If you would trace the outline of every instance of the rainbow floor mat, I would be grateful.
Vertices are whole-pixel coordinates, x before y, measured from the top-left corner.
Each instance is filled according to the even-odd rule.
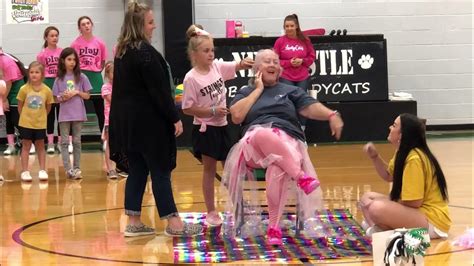
[[[285,262],[295,260],[319,260],[366,256],[371,256],[371,245],[370,238],[366,237],[361,227],[353,218],[348,210],[337,209],[318,211],[313,221],[324,226],[315,234],[314,230],[310,235],[304,233],[295,237],[294,228],[283,229],[283,245],[279,247],[274,247],[266,244],[265,235],[255,235],[244,238],[233,238],[220,233],[222,227],[207,228],[204,223],[205,213],[180,213],[185,222],[204,224],[204,234],[192,237],[177,237],[173,239],[174,253],[174,263],[199,263],[226,262],[244,260],[253,260]],[[285,215],[284,220],[294,225],[295,215]]]

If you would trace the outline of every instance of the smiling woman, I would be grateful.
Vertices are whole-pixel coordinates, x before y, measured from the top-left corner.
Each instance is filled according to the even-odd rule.
[[[179,216],[176,206],[171,186],[171,172],[176,166],[176,137],[182,133],[183,127],[171,96],[170,81],[166,62],[162,56],[151,44],[152,32],[156,28],[152,11],[147,5],[131,2],[128,7],[122,26],[118,42],[114,66],[112,99],[110,113],[109,137],[111,154],[118,153],[127,155],[130,173],[125,188],[125,213],[130,219],[123,235],[129,237],[155,234],[154,228],[148,227],[141,222],[142,201],[149,172],[151,174],[152,188],[157,208],[161,219],[167,220],[168,224],[164,234],[176,236],[186,236],[198,234],[203,230],[201,226],[183,222]]]
[[[328,121],[333,135],[338,140],[341,135],[343,122],[337,111],[330,110],[317,101],[300,88],[282,83],[278,81],[281,69],[278,56],[274,51],[267,49],[257,52],[253,69],[256,74],[253,84],[238,91],[231,104],[230,111],[234,123],[242,125],[242,138],[232,149],[227,158],[224,171],[223,184],[226,184],[233,207],[232,213],[236,213],[237,204],[242,200],[241,182],[245,179],[248,169],[263,168],[267,169],[265,176],[266,184],[266,193],[270,219],[267,235],[269,243],[278,245],[282,244],[282,235],[279,223],[285,204],[289,181],[296,180],[297,185],[306,194],[311,194],[320,185],[307,152],[304,135],[298,119],[299,115],[312,119]],[[240,215],[235,215],[235,219],[239,219]],[[240,224],[239,220],[234,224]]]

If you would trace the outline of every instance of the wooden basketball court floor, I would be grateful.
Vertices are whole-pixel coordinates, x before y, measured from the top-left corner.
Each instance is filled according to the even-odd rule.
[[[103,169],[103,152],[85,150],[82,156],[83,181],[66,180],[59,154],[47,155],[47,170],[50,176],[49,181],[40,183],[37,179],[38,163],[35,156],[29,156],[34,179],[32,183],[20,183],[20,161],[17,155],[0,157],[2,174],[6,179],[0,187],[0,224],[1,236],[0,265],[87,265],[166,264],[174,263],[172,239],[163,235],[164,224],[159,220],[150,187],[147,188],[143,202],[143,221],[156,228],[157,235],[135,238],[124,238],[122,233],[127,222],[123,207],[125,179],[108,180]],[[450,201],[449,205],[453,223],[448,240],[433,240],[425,258],[425,265],[474,265],[474,251],[453,245],[452,241],[467,229],[473,227],[473,139],[471,135],[463,138],[438,138],[429,140],[430,147],[441,163],[448,181]],[[378,177],[362,150],[363,143],[311,146],[309,152],[321,180],[326,208],[348,208],[360,223],[362,217],[356,203],[364,191],[373,191],[388,193],[390,187]],[[180,150],[178,156],[178,167],[173,173],[172,181],[175,199],[180,212],[200,212],[205,210],[201,188],[201,166],[188,150]],[[362,257],[308,262],[292,261],[288,264],[323,265],[327,264],[348,265],[373,265],[372,257]],[[376,144],[382,156],[387,160],[393,155],[393,148],[387,143]],[[217,194],[218,209],[222,211],[226,200],[225,195]],[[236,261],[231,264],[274,264],[257,261]],[[220,184],[216,179],[216,192]]]

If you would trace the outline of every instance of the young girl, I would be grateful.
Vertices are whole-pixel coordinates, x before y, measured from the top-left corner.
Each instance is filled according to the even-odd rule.
[[[315,51],[309,38],[304,35],[301,30],[298,17],[296,14],[292,14],[285,17],[283,26],[285,34],[277,39],[274,45],[274,51],[278,54],[283,71],[280,78],[280,82],[299,87],[307,91],[309,86],[309,67],[314,63],[315,57]],[[300,116],[300,120],[303,130],[305,129],[306,120]]]
[[[10,155],[16,153],[15,142],[15,129],[18,125],[19,115],[18,110],[17,95],[20,88],[25,84],[24,79],[24,68],[20,67],[23,64],[16,64],[20,63],[17,59],[5,53],[0,48],[0,70],[3,74],[3,79],[6,84],[6,94],[2,97],[3,101],[3,109],[5,113],[6,123],[6,129],[8,148],[4,151],[4,155]]]
[[[105,149],[105,160],[107,172],[107,177],[114,179],[118,178],[116,170],[112,168],[112,163],[110,159],[110,152],[108,140],[108,135],[109,117],[111,101],[112,93],[113,69],[113,63],[114,62],[110,61],[106,63],[104,74],[104,78],[107,82],[102,86],[102,96],[104,100],[104,129],[102,134],[102,138],[105,143],[106,148]]]
[[[202,161],[204,169],[203,176],[202,187],[207,210],[206,223],[211,226],[217,226],[221,224],[222,220],[216,211],[214,201],[214,181],[216,173],[216,167],[217,161],[224,161],[226,157],[231,145],[227,130],[227,121],[226,116],[229,111],[226,105],[226,90],[224,81],[235,78],[235,72],[243,69],[247,69],[251,67],[253,63],[252,59],[247,58],[239,62],[222,62],[214,61],[214,50],[213,39],[209,34],[195,25],[191,25],[187,31],[187,36],[189,40],[188,47],[188,54],[193,67],[185,76],[182,109],[185,114],[194,116],[194,126],[192,134],[193,150],[194,156]]]
[[[22,140],[21,159],[22,170],[21,177],[21,181],[31,181],[32,178],[28,168],[28,162],[30,149],[33,141],[37,152],[40,166],[40,170],[38,174],[39,180],[48,180],[48,175],[45,169],[45,155],[44,140],[46,136],[45,132],[47,123],[47,116],[51,108],[51,104],[54,102],[51,90],[43,83],[44,75],[44,67],[41,63],[34,61],[29,65],[28,72],[28,83],[21,87],[17,96],[18,104],[18,109],[20,114],[18,131]]]
[[[80,66],[81,72],[87,76],[92,86],[91,94],[90,98],[93,104],[98,120],[100,132],[102,132],[104,124],[104,102],[101,96],[101,90],[103,83],[103,79],[101,73],[104,67],[105,61],[107,57],[107,52],[105,44],[102,40],[93,35],[92,30],[94,24],[89,16],[82,16],[77,20],[77,25],[81,35],[72,42],[71,47],[75,49],[79,57]]]
[[[37,61],[45,66],[45,78],[43,82],[52,90],[54,82],[58,72],[58,64],[59,58],[62,48],[58,47],[57,45],[59,37],[59,30],[53,26],[48,26],[44,31],[43,37],[44,39],[43,49],[38,53],[37,57]],[[59,112],[59,103],[53,103],[47,119],[47,141],[48,139],[47,153],[51,154],[55,152],[54,143],[54,127],[57,116]],[[58,148],[61,141],[59,135],[58,137]],[[69,144],[72,153],[72,143],[70,146]],[[71,143],[71,138],[69,143]]]
[[[61,52],[58,64],[58,74],[53,86],[53,93],[60,105],[59,118],[58,118],[61,136],[61,153],[66,174],[70,178],[78,179],[81,178],[80,162],[81,148],[81,131],[83,122],[87,120],[84,100],[91,98],[89,92],[91,89],[91,85],[87,77],[79,71],[79,58],[76,52],[73,48],[68,47]],[[69,154],[67,150],[68,142],[68,136],[72,131],[73,155],[73,167],[70,166]]]
[[[388,138],[389,142],[396,148],[395,154],[388,164],[380,157],[373,144],[369,143],[363,148],[373,163],[378,174],[387,182],[394,182],[389,197],[375,192],[369,192],[363,195],[360,203],[365,219],[363,223],[368,235],[378,230],[386,230],[404,227],[408,228],[419,227],[427,228],[431,238],[447,237],[447,233],[450,229],[451,221],[448,209],[448,193],[446,179],[438,162],[430,150],[426,142],[424,123],[416,116],[407,113],[399,115],[390,127],[390,132]]]

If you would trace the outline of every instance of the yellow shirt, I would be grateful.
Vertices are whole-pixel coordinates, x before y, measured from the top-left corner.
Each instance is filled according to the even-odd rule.
[[[419,209],[427,218],[431,224],[446,233],[449,231],[451,224],[451,220],[449,214],[447,202],[443,198],[434,173],[435,169],[424,152],[417,148],[410,151],[406,158],[405,163],[402,180],[402,187],[400,197],[402,201],[423,200],[422,204]],[[393,177],[395,159],[395,155],[389,162],[388,171]]]
[[[21,87],[17,97],[18,100],[23,102],[22,112],[20,113],[19,126],[26,128],[33,129],[46,129],[47,123],[47,112],[46,105],[54,103],[53,95],[51,90],[43,83],[39,91],[35,91],[31,85],[27,83]]]

